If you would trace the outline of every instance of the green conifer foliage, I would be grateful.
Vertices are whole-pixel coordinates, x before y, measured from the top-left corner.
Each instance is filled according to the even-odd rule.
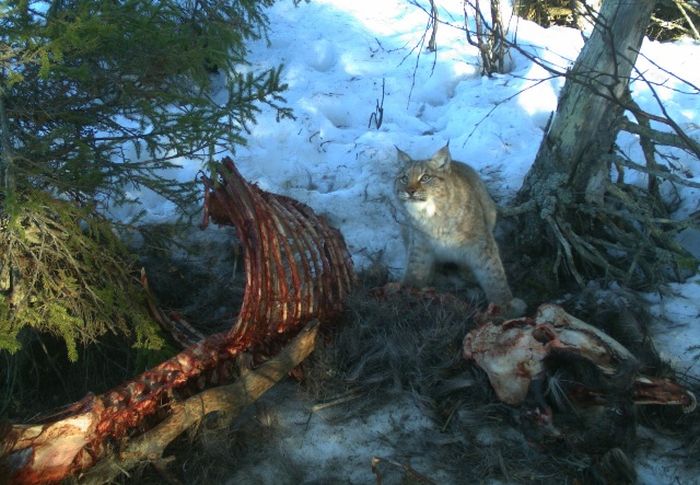
[[[132,260],[115,236],[110,221],[98,215],[104,204],[124,202],[127,187],[148,187],[186,211],[196,196],[194,181],[179,182],[170,178],[179,159],[196,160],[204,166],[223,150],[232,150],[244,141],[244,135],[263,104],[277,108],[280,117],[292,115],[282,104],[281,67],[257,71],[246,64],[246,41],[264,36],[268,23],[263,11],[274,0],[58,0],[54,1],[10,0],[0,3],[0,255],[0,351],[17,352],[24,328],[60,336],[65,341],[68,358],[78,359],[79,344],[91,343],[106,333],[126,335],[140,348],[157,348],[163,343],[145,311]]]
[[[4,119],[2,173],[7,191],[14,185],[21,191],[29,187],[43,189],[81,201],[121,199],[126,183],[149,187],[183,207],[191,195],[190,184],[175,183],[164,175],[178,157],[208,161],[218,150],[231,149],[245,141],[242,136],[262,102],[278,107],[281,117],[290,114],[281,104],[280,68],[255,73],[245,65],[245,40],[262,36],[268,23],[262,9],[273,1],[226,1],[60,0],[51,2],[12,0],[0,5],[0,90],[2,115]],[[215,69],[225,80],[225,94],[213,96],[211,81]]]
[[[129,336],[137,347],[156,350],[164,345],[157,325],[147,313],[144,294],[136,281],[133,263],[124,246],[115,235],[109,222],[93,212],[77,206],[69,201],[58,200],[44,193],[36,192],[14,208],[12,216],[1,219],[0,236],[0,349],[14,352],[20,349],[19,332],[26,327],[58,336],[65,342],[68,359],[75,362],[78,358],[78,345],[95,341],[107,332]]]

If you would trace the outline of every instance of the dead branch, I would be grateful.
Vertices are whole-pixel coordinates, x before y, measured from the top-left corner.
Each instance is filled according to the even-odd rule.
[[[700,159],[700,145],[687,134],[670,115],[666,107],[654,86],[642,75],[635,66],[635,70],[645,82],[650,90],[663,116],[654,118],[650,113],[644,112],[644,116],[650,119],[657,119],[671,127],[680,139],[684,142],[686,146],[685,150],[689,150],[694,156]],[[634,111],[634,105],[630,108]]]
[[[700,144],[694,140],[689,136],[683,137],[673,133],[659,131],[648,126],[632,122],[625,118],[621,118],[619,124],[621,130],[644,137],[660,145],[671,146],[685,150],[690,152],[700,159]],[[633,113],[637,114],[641,113],[643,116],[643,111],[634,111]]]
[[[677,184],[695,188],[700,188],[700,183],[682,178],[666,170],[663,170],[657,166],[656,168],[652,168],[635,163],[623,157],[613,155],[612,157],[614,163],[648,174],[661,179],[668,180]]]
[[[676,6],[683,16],[693,34],[694,40],[700,40],[700,34],[687,11],[688,10],[698,15],[698,11],[689,4],[683,0],[673,0]]]
[[[389,458],[375,457],[377,456],[371,458],[371,468],[376,478],[376,485],[382,485],[383,479],[380,469],[380,465],[384,464],[390,467],[397,469],[403,472],[401,483],[413,483],[423,485],[434,485],[437,483],[426,476],[418,472],[408,464],[398,462]]]
[[[438,12],[434,0],[430,0],[431,12],[431,24],[432,29],[430,38],[428,44],[427,48],[430,52],[434,52],[437,50],[436,39],[437,31],[439,23],[438,22]]]
[[[146,432],[184,409],[181,399],[206,387],[228,382],[235,371],[234,360],[244,352],[252,354],[254,358],[273,355],[310,320],[329,320],[339,313],[354,279],[351,260],[341,235],[305,205],[286,197],[265,192],[244,180],[229,158],[214,167],[216,178],[203,178],[205,188],[204,227],[211,216],[216,223],[234,225],[244,253],[246,285],[242,308],[230,331],[210,336],[141,375],[99,396],[90,395],[35,424],[16,424],[0,430],[0,471],[9,481],[19,484],[32,484],[52,482],[80,474],[108,456],[119,454],[133,437]],[[153,316],[167,326],[177,327],[181,323],[159,311]]]
[[[479,0],[470,1],[466,0],[463,7],[465,22],[464,30],[469,44],[478,48],[480,53],[482,64],[482,73],[490,77],[495,73],[505,73],[505,58],[507,51],[508,43],[506,39],[500,12],[500,0],[490,0],[491,25],[490,27],[482,13]],[[467,25],[469,16],[467,10],[467,4],[474,10],[475,27],[476,31],[473,37]]]
[[[658,171],[658,166],[655,156],[655,147],[650,137],[642,136],[639,141],[646,163],[647,168],[651,171]],[[649,118],[644,115],[643,111],[636,101],[632,98],[628,85],[626,94],[628,103],[634,108],[633,114],[637,120],[638,126],[642,129],[651,130],[651,126]],[[657,178],[652,176],[648,178],[647,188],[653,197],[660,199],[660,196]]]
[[[292,342],[273,358],[253,370],[244,370],[235,383],[207,390],[195,395],[184,401],[173,405],[170,416],[151,430],[129,441],[119,453],[111,455],[103,460],[80,477],[80,483],[97,485],[111,480],[142,462],[149,462],[160,459],[165,449],[176,437],[211,413],[219,413],[218,425],[225,426],[304,360],[314,349],[319,326],[316,320],[308,324]]]

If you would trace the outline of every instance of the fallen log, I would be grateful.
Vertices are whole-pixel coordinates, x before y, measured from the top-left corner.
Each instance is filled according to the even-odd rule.
[[[165,448],[183,432],[211,413],[220,413],[217,423],[223,426],[237,417],[246,407],[254,402],[304,360],[314,349],[319,326],[317,320],[309,324],[286,346],[274,357],[253,370],[244,369],[235,383],[206,390],[172,406],[170,416],[151,430],[129,441],[119,453],[109,456],[78,477],[82,485],[98,485],[109,481],[142,462],[156,462],[161,459]]]

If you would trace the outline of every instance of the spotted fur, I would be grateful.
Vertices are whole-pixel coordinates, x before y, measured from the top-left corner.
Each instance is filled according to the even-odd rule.
[[[476,171],[465,163],[452,160],[447,144],[427,160],[414,160],[404,152],[398,149],[398,160],[401,166],[395,182],[396,195],[407,217],[404,237],[408,252],[407,265],[403,283],[410,286],[423,287],[431,281],[436,262],[451,262],[471,270],[490,302],[497,304],[510,316],[521,316],[525,309],[525,304],[519,299],[514,299],[509,287],[493,232],[496,221],[497,209],[483,182]]]

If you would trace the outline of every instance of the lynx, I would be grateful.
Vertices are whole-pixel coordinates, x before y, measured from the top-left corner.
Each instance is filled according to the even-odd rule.
[[[510,317],[521,316],[525,310],[525,302],[512,296],[493,233],[497,211],[496,205],[476,171],[465,163],[452,160],[448,144],[426,160],[414,160],[404,152],[397,148],[398,160],[402,165],[395,182],[396,194],[407,217],[404,238],[408,250],[407,266],[403,281],[405,285],[421,287],[429,283],[433,275],[435,264],[441,262],[450,262],[470,270],[485,293],[487,300],[500,306],[504,314]]]

